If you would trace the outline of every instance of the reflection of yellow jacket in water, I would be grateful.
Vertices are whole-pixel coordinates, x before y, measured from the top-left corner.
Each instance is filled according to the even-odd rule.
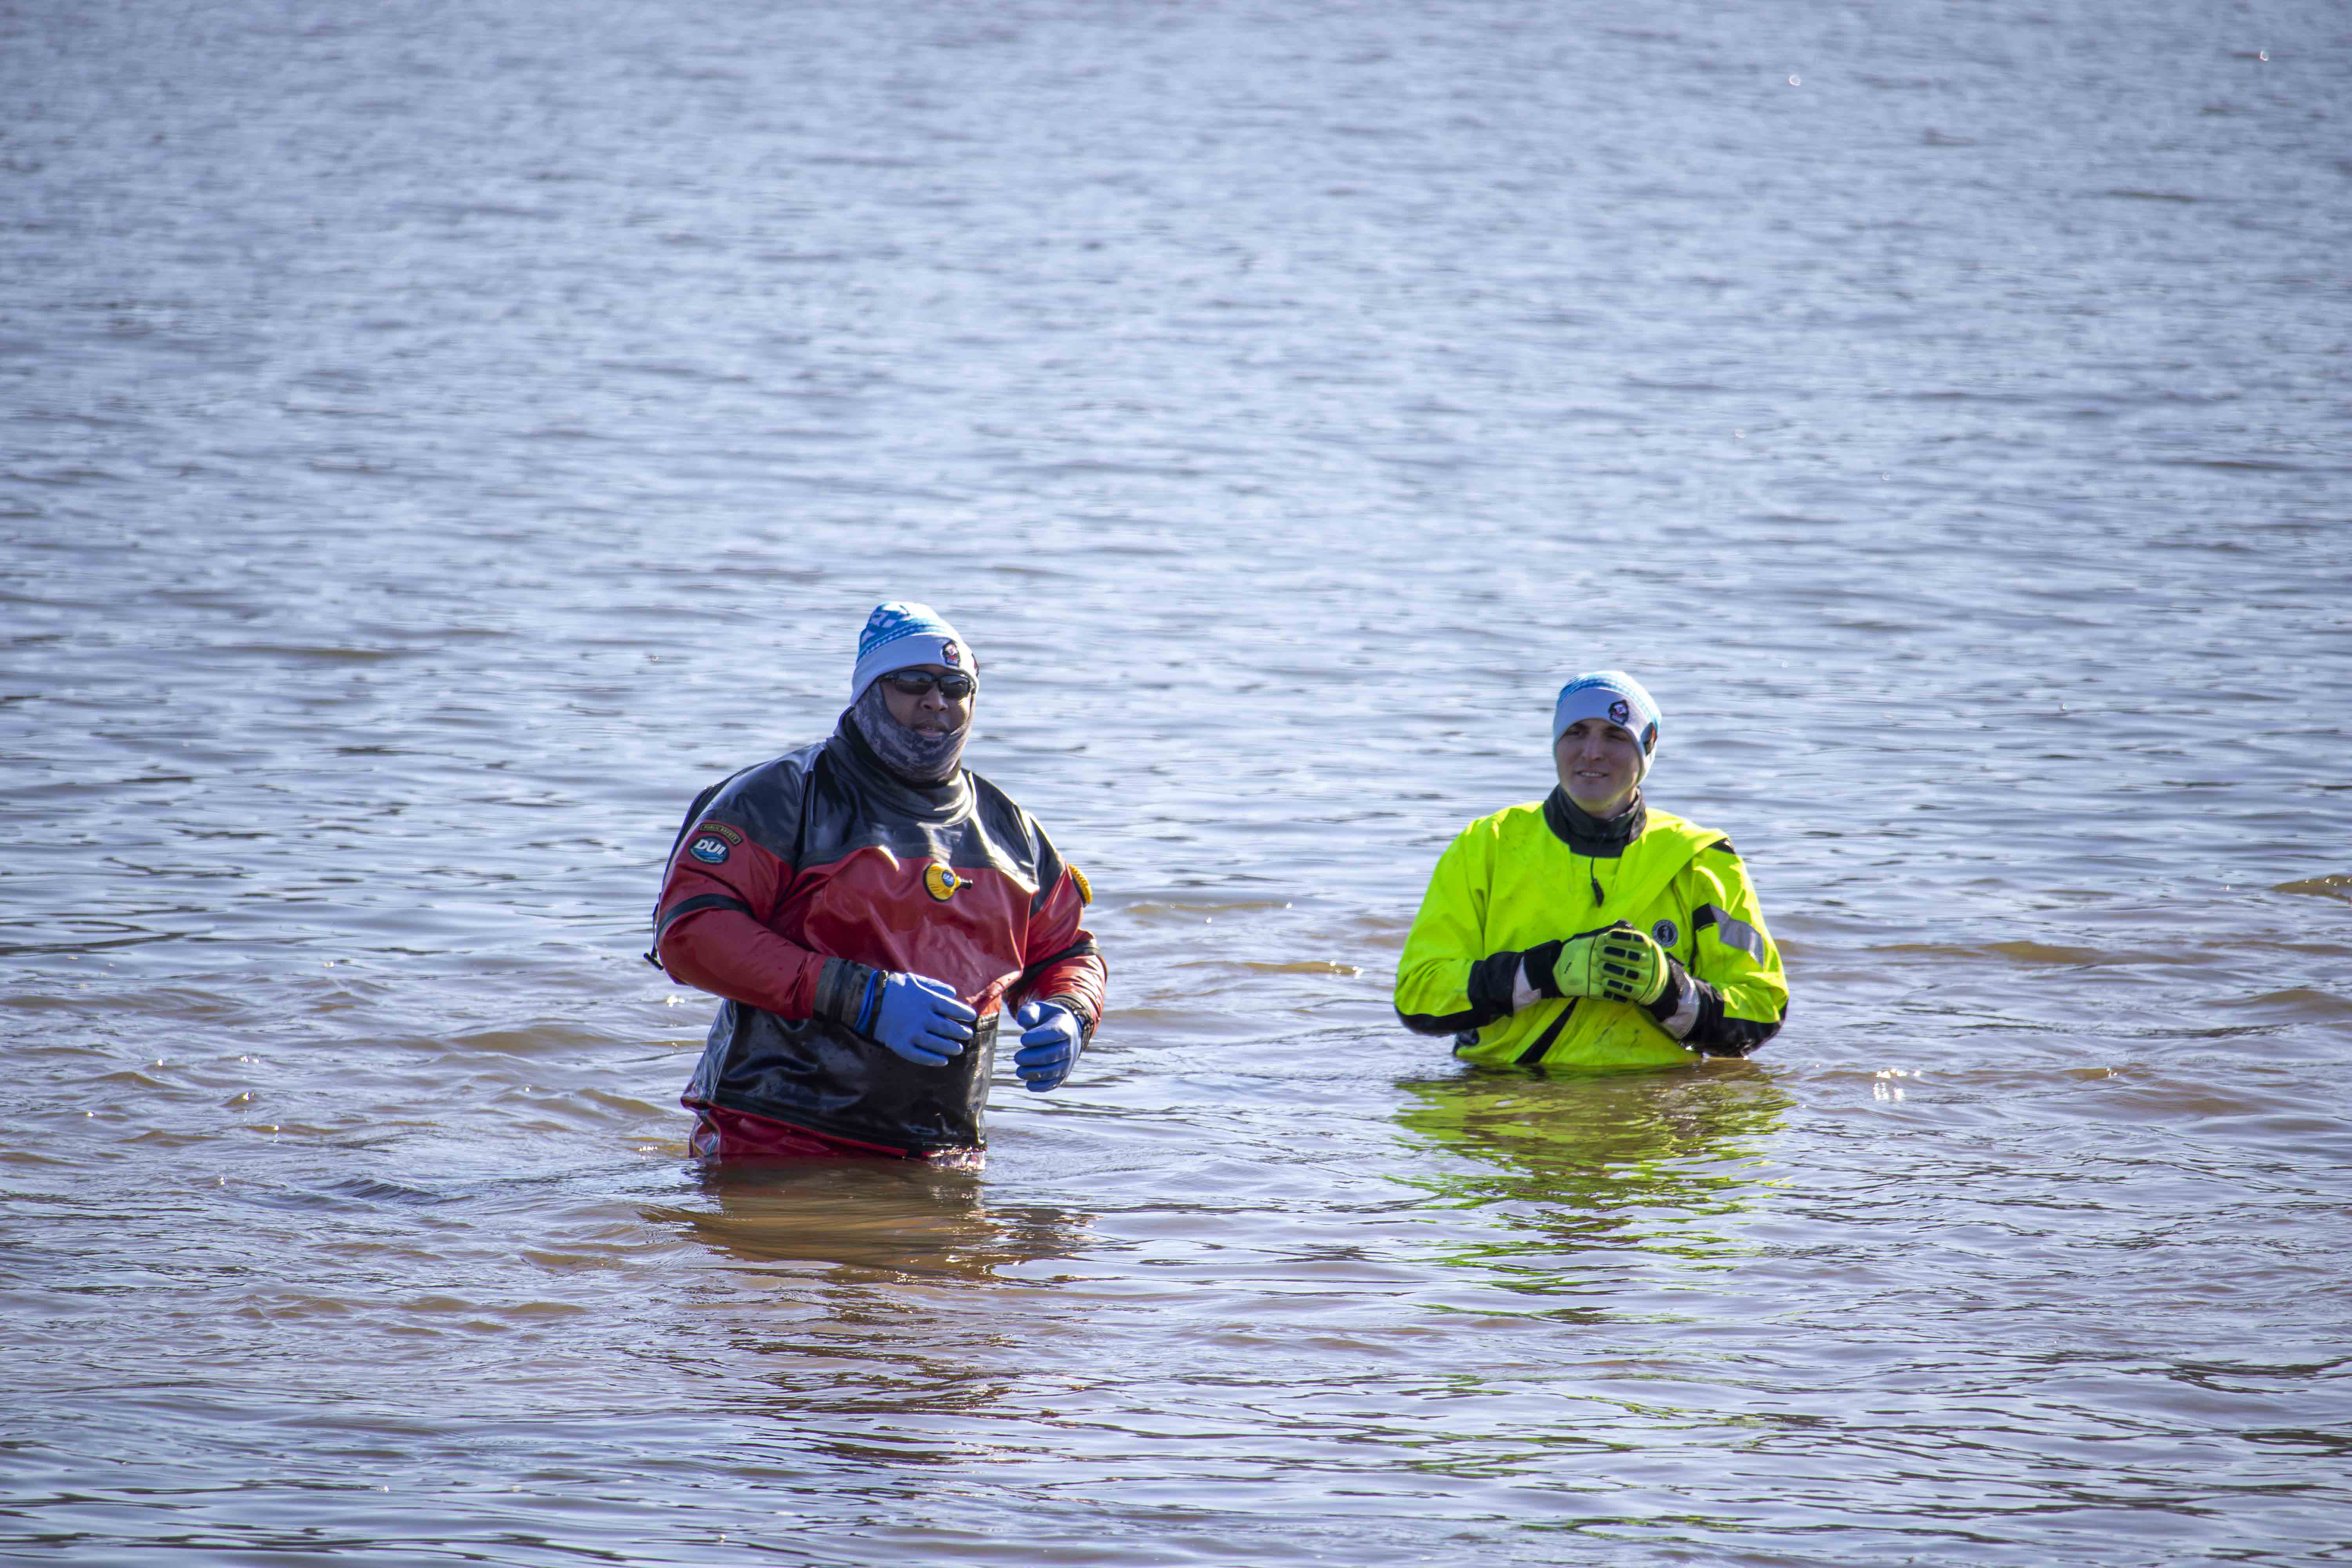
[[[1456,1055],[1484,1064],[1526,1063],[1596,1069],[1635,1068],[1687,1063],[1695,1052],[1742,1056],[1773,1037],[1787,1011],[1788,984],[1742,863],[1725,837],[1639,805],[1628,816],[1605,824],[1583,814],[1558,789],[1543,803],[1515,805],[1470,824],[1440,858],[1399,963],[1394,1001],[1402,1022],[1419,1033],[1456,1035]],[[1653,935],[1672,959],[1668,990],[1649,1008],[1597,998],[1559,998],[1550,979],[1561,940],[1622,920]]]

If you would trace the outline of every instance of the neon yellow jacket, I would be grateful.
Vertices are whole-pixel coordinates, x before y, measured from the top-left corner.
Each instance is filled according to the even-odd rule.
[[[1581,836],[1579,814],[1558,789],[1548,801],[1515,805],[1471,823],[1441,856],[1398,964],[1394,1001],[1402,1021],[1419,1033],[1456,1035],[1456,1055],[1484,1065],[1518,1063],[1603,1070],[1687,1064],[1696,1053],[1744,1055],[1773,1037],[1785,1016],[1789,994],[1781,965],[1742,862],[1725,837],[1643,805],[1629,842],[1610,845]],[[1559,998],[1549,977],[1562,940],[1622,920],[1652,934],[1672,959],[1668,989],[1650,1008],[1598,998]],[[1522,969],[1541,994],[1515,1006]]]

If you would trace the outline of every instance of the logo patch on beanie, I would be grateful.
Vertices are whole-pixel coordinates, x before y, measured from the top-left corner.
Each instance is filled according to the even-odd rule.
[[[1626,723],[1630,716],[1630,708],[1626,701],[1621,699],[1612,701],[1609,707],[1608,713],[1611,720],[1621,726]]]
[[[958,645],[952,640],[942,640],[940,650],[940,662],[951,668],[960,668],[961,658]]]
[[[923,879],[926,889],[935,900],[945,902],[959,889],[971,885],[969,879],[961,879],[950,868],[943,865],[932,864],[925,868]]]
[[[1651,933],[1654,941],[1662,947],[1672,948],[1677,940],[1679,933],[1675,921],[1671,919],[1662,919],[1655,923]]]

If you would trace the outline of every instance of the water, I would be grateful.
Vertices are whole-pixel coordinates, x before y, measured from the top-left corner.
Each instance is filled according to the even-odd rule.
[[[1567,5],[310,5],[0,6],[0,1553],[50,1562],[380,1562],[2311,1563],[2352,1554],[2347,1017],[2352,1017],[2352,550],[2350,26],[2328,5],[1834,7]],[[1044,1100],[999,1085],[985,1171],[697,1170],[676,1105],[709,1009],[636,960],[657,862],[695,787],[831,725],[865,609],[893,595],[939,604],[986,662],[975,764],[1032,807],[1095,883],[1113,1011],[1071,1087]],[[1548,693],[1573,668],[1638,670],[1667,712],[1653,799],[1733,836],[1753,868],[1796,988],[1790,1026],[1757,1061],[1598,1082],[1467,1075],[1392,1021],[1387,980],[1430,862],[1464,820],[1545,789]]]

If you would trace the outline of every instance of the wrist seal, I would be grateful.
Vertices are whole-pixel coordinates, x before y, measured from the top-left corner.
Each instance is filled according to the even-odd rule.
[[[843,1024],[862,1035],[869,1030],[879,998],[883,972],[871,966],[829,956],[824,961],[816,984],[812,1013]]]
[[[1701,1021],[1707,988],[1689,973],[1680,961],[1670,954],[1666,955],[1667,984],[1658,999],[1644,1009],[1669,1036],[1685,1042]]]

